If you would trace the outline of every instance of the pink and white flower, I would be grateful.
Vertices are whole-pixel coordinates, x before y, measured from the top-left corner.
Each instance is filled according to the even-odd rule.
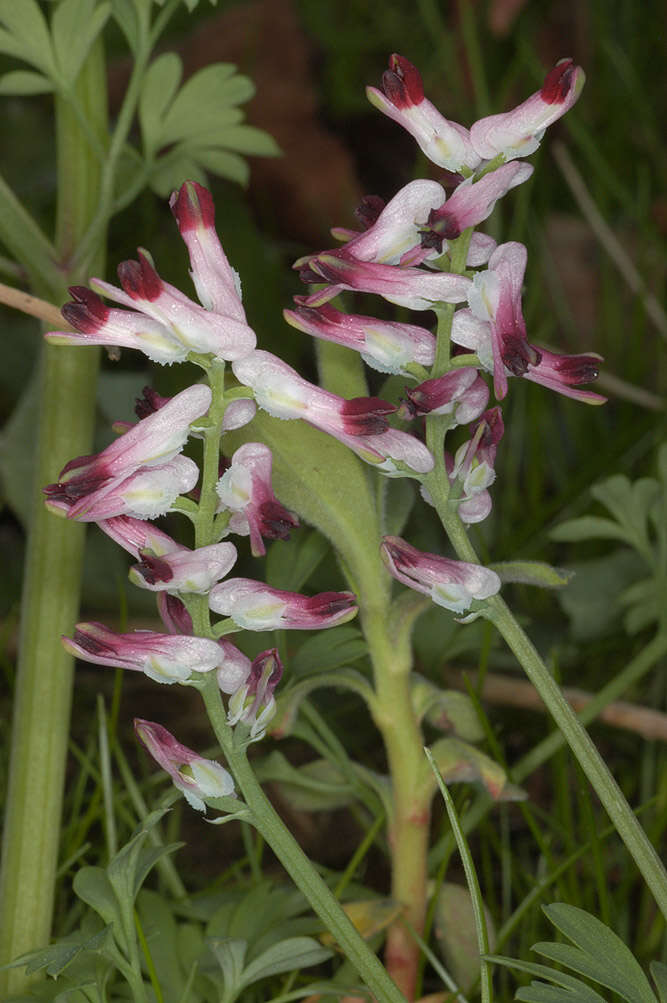
[[[252,666],[251,660],[226,638],[222,638],[218,642],[222,655],[222,661],[216,673],[219,689],[226,694],[233,694],[245,683],[250,674]]]
[[[602,404],[607,399],[593,392],[578,389],[576,385],[597,379],[601,358],[593,353],[577,355],[556,355],[528,342],[522,310],[521,297],[527,254],[525,246],[515,241],[499,245],[490,258],[488,269],[475,275],[468,297],[470,309],[457,311],[453,319],[452,341],[476,352],[482,365],[494,374],[494,393],[500,401],[506,396],[508,375],[519,376],[544,385],[566,396],[592,404]]]
[[[354,594],[350,592],[325,592],[309,597],[296,593],[274,589],[261,582],[243,578],[228,580],[215,586],[210,592],[209,605],[213,611],[232,618],[237,625],[244,629],[258,631],[278,629],[321,629],[336,626],[353,618],[358,610]]]
[[[482,414],[488,401],[489,391],[486,383],[473,367],[463,367],[425,381],[413,388],[406,388],[407,401],[403,401],[398,414],[408,420],[420,416],[431,414],[452,416],[450,428],[472,421]]]
[[[480,565],[448,559],[431,553],[421,552],[399,537],[385,536],[381,545],[381,556],[390,574],[400,582],[415,590],[430,596],[434,603],[458,613],[468,610],[474,601],[481,601],[497,593],[501,586],[500,578],[495,572]]]
[[[470,129],[470,139],[473,147],[480,157],[490,160],[500,155],[507,161],[532,154],[539,146],[546,128],[568,111],[578,100],[585,81],[585,74],[581,67],[575,65],[572,59],[566,58],[559,61],[547,75],[541,89],[510,112],[492,115],[479,120]]]
[[[336,438],[355,452],[362,459],[390,473],[401,473],[394,460],[416,473],[427,473],[433,466],[433,458],[425,446],[415,438],[399,431],[389,428],[386,415],[396,410],[396,406],[375,398],[355,398],[346,400],[305,380],[293,369],[271,353],[258,350],[232,366],[238,381],[252,388],[259,406],[273,416],[282,419],[302,419]]]
[[[82,522],[98,522],[119,516],[126,515],[142,520],[156,518],[169,512],[177,498],[193,490],[199,478],[199,469],[196,463],[188,457],[177,456],[167,463],[156,466],[141,467],[129,475],[110,479],[94,490],[84,494],[80,483],[72,488],[69,483],[57,483],[44,488],[46,508],[55,514]]]
[[[344,290],[377,293],[390,302],[416,310],[432,309],[435,303],[461,303],[466,299],[471,280],[465,276],[452,273],[429,271],[414,267],[403,267],[339,258],[330,253],[323,253],[310,259],[300,275],[303,281],[310,283],[329,283],[328,287],[314,292],[301,300],[305,306],[319,306],[328,302]]]
[[[368,86],[366,90],[369,101],[382,112],[402,126],[413,136],[424,153],[434,163],[450,171],[457,172],[476,168],[482,159],[471,143],[469,131],[460,124],[446,120],[424,95],[422,79],[417,69],[406,58],[393,53],[389,61],[389,68],[383,75],[382,90]]]
[[[446,202],[430,213],[427,224],[422,230],[422,247],[434,248],[436,253],[440,253],[443,246],[443,240],[454,240],[467,228],[478,225],[490,216],[498,200],[506,195],[508,191],[527,180],[533,173],[532,165],[521,162],[503,165],[476,181],[471,177],[460,183]]]
[[[290,531],[299,525],[297,517],[283,506],[274,495],[271,482],[272,462],[271,450],[263,443],[247,443],[238,448],[232,457],[231,464],[217,483],[216,490],[222,507],[232,511],[229,527],[231,532],[250,537],[252,556],[262,556],[267,552],[262,537],[270,539],[289,539]]]
[[[129,577],[133,584],[154,592],[164,591],[205,595],[214,584],[227,575],[236,562],[237,552],[234,544],[225,542],[197,548],[193,550],[183,546],[177,550],[160,556],[147,549],[140,551],[140,562],[130,568]]]
[[[88,662],[140,671],[157,682],[169,684],[188,681],[194,673],[204,673],[216,669],[222,660],[222,652],[216,640],[199,637],[157,633],[149,630],[137,630],[126,633],[117,633],[98,622],[85,622],[77,624],[72,638],[62,636],[62,643],[69,652]]]
[[[253,660],[251,670],[247,679],[231,697],[228,704],[228,723],[233,726],[240,722],[250,727],[250,741],[259,741],[264,735],[268,724],[275,715],[276,707],[274,692],[283,674],[283,667],[277,649],[273,648],[262,652]]]
[[[435,356],[435,337],[427,329],[414,325],[341,312],[327,303],[318,308],[305,305],[306,297],[296,296],[296,309],[284,311],[284,317],[292,326],[303,332],[356,350],[369,366],[381,372],[408,375],[406,366],[413,363],[429,368],[433,363]]]
[[[206,799],[230,796],[234,794],[234,781],[230,774],[218,763],[202,757],[187,747],[178,742],[172,734],[159,724],[136,718],[133,723],[136,735],[156,762],[168,773],[174,784],[184,795],[190,806],[199,811],[206,811]]]

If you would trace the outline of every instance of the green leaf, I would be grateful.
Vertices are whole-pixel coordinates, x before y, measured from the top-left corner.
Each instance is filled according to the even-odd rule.
[[[168,809],[152,811],[135,830],[129,840],[110,861],[107,870],[108,879],[121,906],[126,909],[132,907],[141,884],[156,861],[165,853],[173,852],[180,844],[174,844],[143,850],[143,845],[151,828],[155,827]]]
[[[501,956],[485,955],[486,960],[499,965],[520,971],[532,976],[547,979],[559,988],[540,983],[533,982],[530,987],[522,987],[518,989],[514,999],[528,1003],[606,1003],[602,996],[582,981],[572,976],[542,964],[518,960]]]
[[[619,994],[629,1003],[647,1003],[654,997],[651,988],[639,964],[629,949],[618,936],[596,917],[577,907],[563,903],[554,903],[542,908],[552,924],[577,946],[541,943],[534,945],[533,950],[565,965]]]
[[[290,672],[295,676],[302,676],[331,671],[354,662],[365,656],[369,648],[359,629],[348,623],[327,632],[319,631],[307,639],[290,659]]]
[[[182,76],[182,61],[176,53],[167,52],[157,57],[150,65],[145,75],[138,105],[138,114],[146,156],[151,158],[159,146],[163,117],[176,93]]]
[[[247,966],[243,973],[242,980],[243,987],[256,981],[274,975],[318,964],[329,959],[332,955],[331,951],[323,947],[315,940],[309,937],[293,937],[278,943],[269,948]]]
[[[55,58],[60,71],[60,75],[65,84],[70,87],[74,84],[85,60],[95,40],[104,27],[111,13],[111,4],[107,2],[99,3],[95,0],[60,0],[52,16],[52,35]]]
[[[480,956],[473,908],[470,893],[466,886],[445,882],[441,887],[437,900],[434,919],[436,929],[438,950],[455,981],[464,991],[470,989],[480,976]],[[495,947],[495,931],[490,911],[485,906],[484,910],[490,951]]]
[[[245,188],[248,184],[250,172],[247,162],[238,154],[226,150],[215,148],[202,148],[188,144],[183,144],[184,149],[187,149],[190,154],[201,166],[219,176],[235,182]]]
[[[445,784],[465,782],[480,782],[495,800],[504,800],[507,777],[502,767],[479,750],[458,738],[448,737],[435,741],[430,750],[434,761]],[[510,787],[511,800],[516,799],[518,793],[515,788]]]
[[[141,37],[139,14],[136,4],[141,3],[146,9],[142,19],[147,22],[152,0],[111,0],[112,10],[112,15],[127,39],[131,51],[135,54]]]
[[[491,564],[488,566],[497,573],[503,583],[517,583],[549,588],[560,588],[569,584],[574,575],[572,571],[554,567],[544,562],[532,561],[511,561]]]
[[[74,878],[73,887],[75,894],[98,914],[106,924],[115,925],[120,922],[119,904],[106,872],[101,867],[91,866],[85,866],[78,870]]]
[[[278,697],[276,715],[270,725],[271,736],[282,738],[291,733],[302,700],[318,688],[347,688],[361,695],[370,707],[374,702],[374,693],[368,681],[359,673],[351,669],[340,669],[335,672],[323,673],[308,677],[291,686]]]
[[[356,796],[355,791],[333,764],[325,760],[319,759],[300,767],[293,767],[282,753],[275,751],[255,767],[257,776],[262,782],[272,782],[277,784],[285,801],[296,810],[309,812],[335,809],[349,804]]]
[[[667,1003],[667,966],[661,962],[657,961],[652,961],[649,967],[651,975],[658,991],[658,998],[661,1003]],[[665,455],[667,459],[667,449]]]
[[[616,522],[610,519],[596,516],[586,516],[566,521],[550,531],[549,535],[551,539],[561,542],[580,542],[592,539],[615,539],[629,542],[627,531]]]
[[[229,938],[218,940],[209,940],[208,943],[222,971],[225,991],[224,999],[235,999],[242,986],[243,967],[247,946],[247,941],[238,939]]]
[[[192,158],[180,154],[176,157],[168,156],[159,158],[155,165],[148,182],[151,189],[159,196],[166,199],[186,179],[195,181],[205,186],[207,182],[206,174]]]
[[[266,582],[273,588],[290,591],[300,591],[331,549],[329,541],[316,530],[308,530],[303,527],[296,531],[290,541],[277,540],[270,545],[267,552],[265,575]]]
[[[107,926],[91,935],[78,931],[45,948],[25,954],[15,960],[10,964],[2,966],[1,970],[14,967],[24,967],[27,975],[43,970],[55,980],[77,960],[88,952],[98,953],[102,951],[110,936],[110,927]]]
[[[236,66],[228,63],[217,63],[205,67],[194,74],[178,92],[163,118],[161,130],[161,144],[165,144],[207,135],[212,125],[215,129],[225,124],[224,112],[236,111],[235,106],[250,99],[255,93],[254,85],[250,79],[236,73]]]
[[[635,551],[624,548],[615,551],[602,558],[573,564],[572,568],[575,572],[575,577],[567,589],[557,592],[558,601],[570,619],[573,635],[576,640],[590,640],[619,628],[623,611],[620,597],[623,589],[628,587],[645,574],[645,563]]]
[[[137,908],[146,940],[149,946],[151,958],[156,970],[159,984],[163,987],[164,1003],[175,1003],[183,992],[185,981],[178,950],[178,927],[171,907],[164,897],[153,891],[142,889],[137,898]]]
[[[53,92],[53,84],[47,77],[35,72],[19,70],[9,72],[0,77],[0,95],[13,96],[26,96]]]
[[[484,731],[479,720],[473,703],[468,695],[459,691],[442,689],[417,673],[411,675],[411,697],[417,721],[424,719],[432,726],[442,731],[450,731],[467,742],[479,742],[484,736]]]
[[[247,155],[264,156],[279,156],[282,152],[275,140],[268,132],[246,124],[227,127],[221,137],[224,146]]]
[[[7,31],[0,30],[0,51],[24,60],[35,66],[51,79],[57,81],[57,76],[49,29],[45,18],[36,0],[20,0],[20,4],[14,0],[0,0],[0,21]]]
[[[383,493],[383,534],[396,536],[400,536],[404,529],[408,518],[414,506],[417,495],[416,484],[409,478],[385,478],[382,485]]]

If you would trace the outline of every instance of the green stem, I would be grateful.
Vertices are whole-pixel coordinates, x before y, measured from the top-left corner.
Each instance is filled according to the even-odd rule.
[[[375,722],[383,737],[391,780],[391,816],[389,820],[392,855],[392,897],[404,906],[401,921],[394,924],[388,932],[385,957],[388,970],[406,997],[413,1000],[418,975],[419,947],[409,931],[409,927],[420,933],[424,926],[427,898],[427,859],[432,788],[426,783],[422,736],[412,705],[410,686],[412,659],[409,630],[392,631],[394,617],[387,602],[368,603],[365,589],[361,612],[363,628],[373,666],[376,691]]]
[[[91,452],[98,351],[44,346],[40,365],[39,412],[36,422],[37,460],[26,562],[6,817],[0,883],[0,957],[3,962],[49,942],[52,915],[72,685],[72,660],[56,640],[61,633],[70,630],[78,609],[85,527],[54,518],[44,509],[40,490],[71,457]],[[57,252],[65,262],[94,212],[100,168],[69,106],[55,99],[59,186]],[[106,97],[104,55],[101,41],[94,45],[75,87],[94,130],[100,135],[106,129]],[[55,287],[53,265],[38,276],[40,290],[48,285],[52,298],[65,299],[67,284],[83,280],[83,276],[61,268]],[[21,991],[27,982],[24,973],[17,969],[0,974],[0,996]],[[20,261],[27,269],[42,268],[44,254],[35,260]],[[103,272],[103,251],[100,243],[95,266]]]
[[[667,919],[667,873],[659,857],[601,756],[576,714],[567,702],[530,640],[515,619],[506,604],[498,595],[488,600],[488,615],[508,644],[549,711],[588,779],[644,878],[660,909]],[[442,522],[461,560],[473,563],[480,562],[458,517],[432,495]]]
[[[242,794],[253,815],[253,823],[336,940],[350,962],[377,998],[385,1003],[405,1003],[405,999],[389,976],[377,957],[368,947],[310,861],[277,814],[258,783],[244,748],[235,743],[234,734],[227,723],[216,681],[211,674],[205,681],[202,694],[209,718]]]

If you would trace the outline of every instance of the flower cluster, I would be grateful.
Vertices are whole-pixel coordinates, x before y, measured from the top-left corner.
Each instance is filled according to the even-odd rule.
[[[224,636],[236,630],[321,629],[344,623],[357,613],[357,598],[349,591],[306,596],[272,588],[258,580],[228,577],[237,560],[237,547],[223,538],[230,534],[249,537],[252,556],[265,555],[265,540],[286,539],[299,521],[272,492],[272,453],[264,443],[249,441],[225,457],[224,434],[252,422],[257,407],[282,420],[301,420],[336,438],[383,475],[416,477],[428,502],[430,473],[441,468],[450,503],[465,523],[479,522],[489,514],[496,450],[504,429],[499,405],[488,409],[490,390],[481,373],[491,372],[496,399],[505,398],[509,375],[533,380],[570,397],[597,403],[604,399],[578,387],[597,376],[597,355],[558,356],[529,342],[520,302],[527,250],[516,242],[501,244],[472,229],[489,217],[497,201],[530,177],[533,168],[520,158],[536,150],[545,129],[575,103],[584,81],[582,70],[564,59],[549,73],[541,90],[513,111],[480,120],[469,130],[444,118],[425,97],[419,73],[404,57],[393,55],[381,89],[368,88],[370,101],[411,133],[428,158],[461,178],[450,196],[436,180],[418,180],[406,185],[389,203],[369,196],[359,209],[362,231],[334,230],[344,246],[302,258],[294,265],[310,288],[284,316],[299,331],[355,349],[372,369],[414,380],[399,406],[376,397],[343,398],[306,380],[274,354],[258,349],[242,304],[240,283],[217,238],[211,194],[195,182],[185,182],[169,202],[188,253],[198,304],[162,279],[147,250],[118,267],[120,289],[100,279],[70,289],[72,299],[61,311],[72,330],[48,333],[50,343],[132,347],[161,365],[188,360],[200,366],[205,379],[168,399],[147,388],[137,405],[137,423],[115,425],[120,437],[100,453],[71,460],[45,490],[47,507],[66,518],[95,523],[134,558],[129,577],[139,587],[155,592],[164,631],[138,630],[119,634],[98,623],[80,623],[64,643],[71,652],[90,662],[141,671],[158,682],[197,685],[210,672],[226,697],[229,727],[243,727],[246,740],[261,738],[275,710],[274,691],[284,671],[276,649],[265,650],[252,661]],[[380,554],[390,575],[453,612],[474,616],[501,587],[497,574],[481,566],[422,553],[400,538],[385,536]],[[233,792],[233,781],[224,769],[183,746],[157,723],[136,721],[137,736],[195,808]],[[450,335],[459,355],[443,363],[436,336],[424,326],[341,312],[330,303],[344,289],[375,294],[418,313],[454,305]],[[454,454],[434,456],[419,436],[395,425],[435,415],[449,428],[471,425],[470,435]],[[171,511],[182,511],[193,521],[199,545],[192,550],[171,538],[151,521]],[[181,452],[190,436],[203,439],[209,460],[201,468]],[[240,385],[225,385],[227,362]],[[126,308],[107,307],[102,296]],[[225,618],[211,624],[210,611]]]

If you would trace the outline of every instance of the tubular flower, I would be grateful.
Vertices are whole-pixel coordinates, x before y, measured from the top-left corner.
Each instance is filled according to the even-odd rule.
[[[435,337],[427,330],[419,326],[344,313],[327,304],[317,308],[304,305],[305,297],[295,297],[298,306],[293,310],[284,310],[284,316],[288,323],[302,332],[355,349],[369,366],[381,372],[407,375],[406,366],[414,362],[429,369],[435,357]]]
[[[138,560],[142,550],[149,550],[158,556],[176,552],[184,548],[165,533],[160,530],[150,522],[124,515],[101,520],[98,523],[99,528],[124,549]]]
[[[201,673],[215,670],[222,660],[222,651],[215,640],[199,637],[156,633],[148,630],[138,630],[127,633],[116,633],[98,622],[77,623],[73,638],[62,636],[62,643],[69,652],[88,662],[140,671],[157,682],[165,683],[186,682],[194,672]]]
[[[66,484],[56,483],[43,489],[46,496],[45,505],[52,513],[83,522],[98,522],[122,515],[143,519],[157,518],[170,510],[177,497],[187,493],[194,488],[199,477],[199,469],[196,463],[187,457],[177,456],[166,464],[141,468],[127,476],[110,479],[96,490],[81,495]]]
[[[471,439],[461,445],[457,451],[453,461],[447,456],[447,473],[453,487],[452,500],[459,494],[458,514],[464,523],[469,524],[481,522],[488,516],[492,507],[491,497],[487,489],[495,480],[495,460],[498,444],[504,433],[504,426],[500,407],[495,407],[485,412],[475,427]]]
[[[84,286],[73,286],[68,289],[73,300],[63,306],[61,312],[65,320],[75,331],[54,331],[44,334],[49,343],[63,345],[99,345],[125,347],[141,351],[152,361],[159,364],[168,364],[185,361],[190,349],[182,342],[163,324],[140,312],[122,310],[108,307],[99,295]]]
[[[230,774],[218,763],[200,756],[192,750],[178,742],[173,735],[159,724],[136,718],[133,723],[136,735],[156,762],[168,773],[174,784],[184,795],[190,806],[199,811],[206,811],[205,799],[229,796],[234,794],[234,782]]]
[[[311,597],[271,588],[263,583],[248,579],[239,578],[227,580],[211,589],[209,604],[213,611],[232,618],[237,625],[244,629],[258,631],[277,629],[321,629],[335,626],[353,618],[358,610],[354,594],[350,592],[324,592]]]
[[[273,694],[282,676],[283,668],[277,649],[273,648],[260,653],[253,661],[250,673],[247,679],[231,697],[228,706],[228,723],[233,726],[240,721],[250,727],[250,741],[259,741],[264,735],[268,724],[276,713],[276,704]]]
[[[434,603],[458,613],[468,610],[474,600],[484,600],[497,593],[501,585],[500,579],[496,573],[482,566],[444,558],[431,553],[421,552],[399,537],[385,536],[381,545],[381,556],[390,574],[400,582],[417,591],[429,595]]]
[[[191,550],[183,546],[174,552],[160,556],[147,549],[140,551],[140,562],[130,569],[129,578],[137,586],[156,592],[164,591],[199,594],[207,594],[211,587],[222,578],[226,576],[236,562],[238,552],[232,543],[219,543]]]
[[[239,381],[252,388],[258,405],[274,417],[285,419],[301,418],[321,430],[333,436],[353,450],[361,459],[389,472],[398,472],[394,460],[404,463],[415,473],[425,473],[432,469],[433,459],[426,447],[412,436],[389,428],[386,415],[396,410],[395,406],[375,398],[356,398],[345,400],[306,381],[293,369],[271,353],[257,350],[245,359],[233,364],[234,373]]]
[[[305,306],[319,306],[334,298],[343,290],[377,293],[390,302],[416,310],[432,309],[435,302],[460,303],[466,299],[471,280],[464,276],[452,273],[427,271],[414,267],[403,267],[339,258],[330,253],[323,253],[309,260],[308,264],[301,274],[302,280],[311,283],[327,282],[329,286],[302,299]]]
[[[403,401],[398,414],[406,420],[429,414],[452,415],[451,428],[470,422],[482,413],[488,401],[489,393],[487,385],[472,366],[451,370],[440,377],[430,379],[413,388],[406,388],[407,401]]]
[[[460,183],[448,200],[439,208],[432,211],[429,216],[427,226],[422,229],[422,246],[426,248],[436,248],[436,253],[440,253],[443,246],[443,240],[453,240],[469,227],[475,226],[490,216],[498,200],[506,195],[508,191],[527,180],[533,173],[532,165],[524,163],[511,163],[499,167],[476,181],[471,178]]]
[[[192,619],[185,605],[181,599],[167,592],[158,592],[156,596],[156,602],[159,614],[169,634],[176,635],[193,635],[193,626]]]
[[[581,67],[575,65],[572,59],[566,58],[559,61],[547,75],[541,89],[511,111],[486,117],[474,123],[470,131],[471,143],[480,157],[490,160],[501,154],[506,161],[533,153],[539,146],[546,128],[568,111],[578,99],[585,82],[585,74]]]
[[[476,352],[483,366],[493,372],[495,396],[501,401],[507,392],[507,375],[519,376],[544,385],[564,395],[592,404],[602,404],[607,399],[596,393],[577,389],[576,385],[597,379],[601,358],[594,353],[561,357],[528,343],[521,303],[521,293],[527,257],[526,247],[516,241],[499,245],[490,258],[488,269],[475,275],[468,297],[470,310],[460,310],[453,316],[452,341]]]
[[[245,324],[246,318],[241,299],[241,285],[239,275],[230,265],[218,238],[215,228],[215,208],[211,193],[197,182],[187,181],[181,185],[180,189],[172,194],[169,204],[189,253],[191,268],[190,273],[199,298],[205,309]]]
[[[471,143],[469,131],[459,124],[446,120],[424,96],[422,79],[417,69],[406,58],[393,53],[389,61],[389,69],[383,74],[382,91],[370,86],[366,90],[369,101],[382,112],[402,126],[414,137],[424,154],[434,163],[450,171],[458,172],[464,169],[475,169],[480,163],[480,156]]]
[[[267,552],[262,537],[270,539],[289,539],[290,531],[299,525],[297,517],[280,504],[273,492],[271,483],[272,457],[270,449],[262,443],[247,443],[237,449],[232,458],[231,465],[217,483],[216,490],[222,506],[233,511],[229,524],[230,532],[250,536],[252,556],[262,556]]]

